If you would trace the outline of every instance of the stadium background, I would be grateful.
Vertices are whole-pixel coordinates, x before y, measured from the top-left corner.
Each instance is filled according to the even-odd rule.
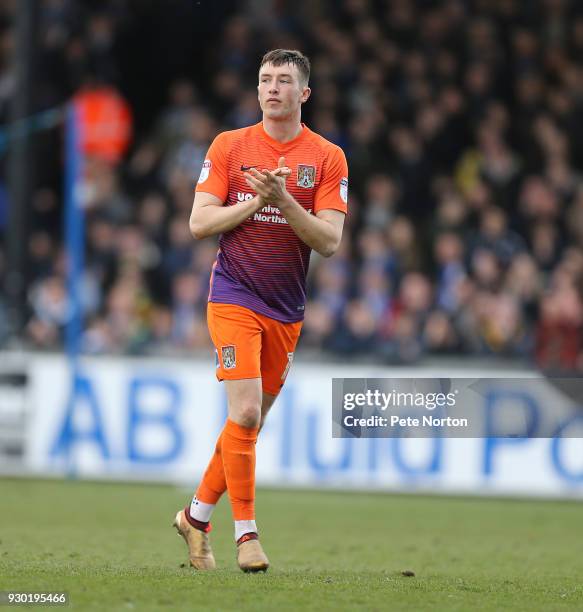
[[[116,164],[93,160],[88,181],[83,351],[88,353],[155,354],[209,349],[204,313],[209,271],[216,250],[212,240],[194,244],[186,223],[192,203],[192,190],[208,145],[218,131],[246,125],[259,119],[255,88],[257,62],[265,50],[275,46],[303,48],[311,57],[313,97],[304,109],[305,122],[344,149],[350,161],[350,213],[341,252],[329,260],[312,259],[309,306],[300,347],[358,359],[371,358],[388,363],[411,363],[430,355],[505,356],[557,369],[578,367],[581,350],[581,301],[578,287],[583,265],[583,193],[581,189],[583,20],[577,3],[558,0],[525,3],[508,0],[476,2],[288,2],[210,3],[70,2],[39,2],[30,114],[63,105],[93,78],[111,85],[126,99],[135,120],[131,148]],[[60,350],[68,314],[64,275],[62,204],[63,174],[62,131],[55,129],[32,133],[26,176],[29,189],[25,230],[15,229],[26,255],[11,254],[6,235],[2,245],[3,275],[24,257],[25,291],[3,294],[0,309],[17,308],[17,335],[4,323],[0,341],[42,350]],[[1,106],[3,122],[9,121],[14,88],[15,34],[12,18],[17,2],[3,2]],[[2,233],[9,227],[8,167],[4,156]]]
[[[171,587],[155,572],[173,562],[158,524],[169,512],[162,499],[179,502],[188,492],[157,488],[156,481],[192,487],[205,464],[224,412],[224,395],[213,379],[213,358],[205,322],[208,277],[217,247],[212,239],[194,243],[187,228],[194,188],[208,145],[218,132],[259,121],[255,87],[258,61],[269,48],[299,48],[312,59],[312,97],[302,110],[305,123],[346,150],[350,171],[349,213],[341,249],[331,260],[312,256],[305,324],[292,374],[258,445],[258,482],[263,486],[308,488],[305,493],[265,492],[265,528],[272,536],[275,557],[301,576],[322,571],[366,601],[383,589],[367,582],[385,553],[374,531],[361,541],[349,536],[351,549],[364,553],[351,579],[351,553],[329,547],[330,539],[353,530],[332,515],[356,487],[385,491],[572,497],[583,496],[580,439],[575,433],[553,439],[500,441],[486,428],[483,439],[386,441],[338,440],[330,438],[329,382],[332,377],[524,377],[524,400],[539,416],[567,402],[552,386],[544,397],[529,395],[528,378],[540,371],[576,375],[582,367],[583,295],[583,14],[576,0],[313,1],[136,1],[1,0],[0,15],[0,472],[9,475],[60,476],[75,483],[0,480],[6,499],[3,540],[15,565],[0,559],[5,587],[59,575],[88,609],[98,600],[79,591],[84,579],[69,571],[67,536],[84,541],[69,505],[86,504],[95,511],[95,557],[81,551],[77,562],[103,580],[102,596],[113,605],[120,601],[110,581],[108,553],[119,560],[120,551],[103,545],[118,522],[131,531],[132,503],[152,510],[139,518],[139,529],[156,543],[157,554],[126,540],[135,556],[120,562],[121,585],[148,610],[148,593]],[[353,495],[354,507],[380,531],[387,516],[401,517],[389,537],[401,559],[429,572],[441,570],[421,587],[449,609],[516,607],[581,603],[580,560],[567,554],[579,509],[564,502],[503,502]],[[96,93],[114,101],[115,111],[96,131],[115,128],[106,146],[88,151],[80,191],[84,222],[82,248],[72,248],[65,176],[68,168],[65,121],[68,103]],[[27,561],[26,539],[14,536],[32,517],[26,499],[45,498],[52,507],[37,545],[61,561],[54,575],[48,561]],[[286,539],[277,520],[296,525],[295,503],[327,549],[312,567],[305,564],[306,542]],[[319,578],[293,601],[307,609],[326,601]],[[428,603],[392,577],[380,578],[418,610]],[[92,480],[150,480],[143,488],[116,489]],[[516,586],[512,577],[531,570],[541,581]],[[522,547],[541,565],[511,555],[507,546]],[[135,582],[134,570],[142,562],[152,583]],[[345,491],[335,499],[315,491],[327,486]],[[223,503],[217,518],[227,531],[228,511]],[[459,530],[466,539],[462,553],[453,547]],[[295,589],[295,576],[275,577]],[[489,546],[482,541],[481,523],[492,538]],[[502,559],[495,569],[484,569],[495,555]],[[438,542],[430,522],[447,534]],[[84,267],[67,279],[74,261]],[[275,584],[266,601],[282,595]],[[217,532],[219,552],[229,549]]]

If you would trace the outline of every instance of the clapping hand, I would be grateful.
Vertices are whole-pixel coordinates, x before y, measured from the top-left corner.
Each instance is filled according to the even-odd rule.
[[[248,185],[266,202],[271,204],[278,205],[286,200],[288,193],[286,187],[286,180],[292,173],[291,169],[285,165],[285,159],[283,156],[279,158],[277,169],[271,171],[263,169],[261,172],[254,168],[244,173],[245,179]]]

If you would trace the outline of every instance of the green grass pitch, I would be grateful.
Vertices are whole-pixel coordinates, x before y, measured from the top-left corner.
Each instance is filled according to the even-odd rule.
[[[244,575],[236,566],[229,505],[224,498],[215,513],[212,539],[219,570],[211,573],[196,573],[186,565],[186,546],[170,526],[176,511],[187,502],[188,493],[169,486],[0,479],[0,590],[69,591],[71,610],[234,610],[238,611],[281,610],[299,611],[390,610],[583,610],[583,505],[576,502],[476,499],[376,494],[259,490],[257,506],[262,541],[273,566],[266,574]],[[415,577],[401,575],[411,569]]]

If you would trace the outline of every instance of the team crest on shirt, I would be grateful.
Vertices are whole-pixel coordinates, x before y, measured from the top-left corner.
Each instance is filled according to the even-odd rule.
[[[316,170],[315,166],[309,165],[299,164],[297,172],[297,186],[304,188],[313,188],[315,184]]]
[[[236,349],[234,345],[222,346],[221,349],[222,363],[224,369],[232,369],[236,367]]]

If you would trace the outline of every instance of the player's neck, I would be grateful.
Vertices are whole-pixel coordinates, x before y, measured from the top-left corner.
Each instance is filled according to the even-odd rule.
[[[293,140],[300,134],[303,129],[299,116],[291,121],[275,121],[263,116],[263,127],[266,133],[273,139],[283,144],[284,144]]]

